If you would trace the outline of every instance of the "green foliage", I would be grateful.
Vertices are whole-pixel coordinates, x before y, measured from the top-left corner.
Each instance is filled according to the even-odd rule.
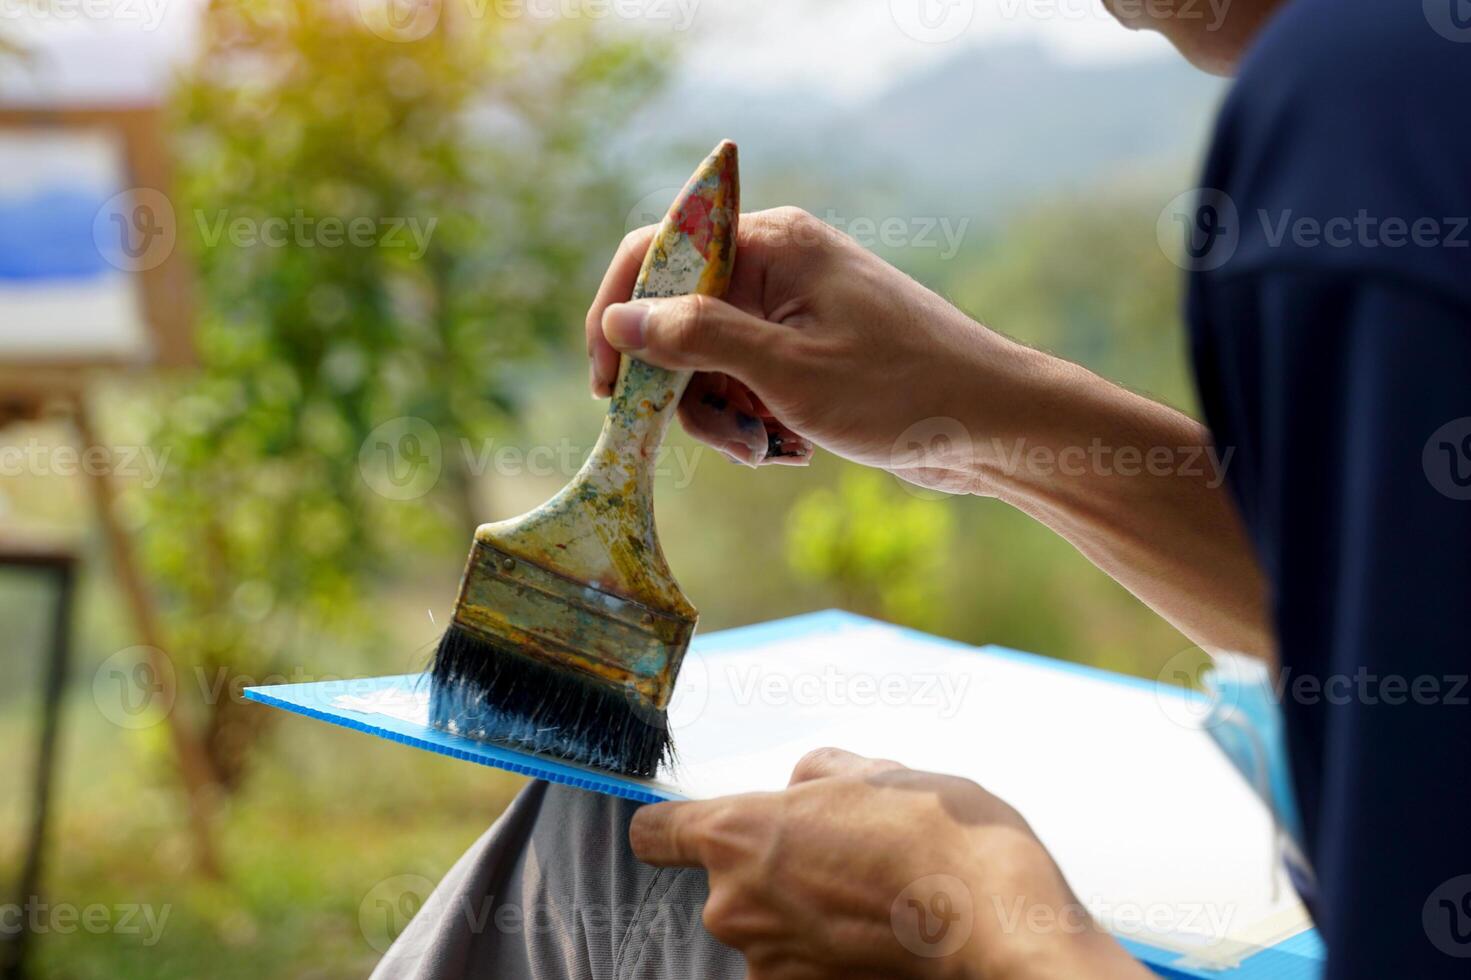
[[[1180,270],[1161,252],[1154,230],[1159,206],[1149,196],[1118,188],[1094,200],[1070,196],[1015,215],[987,245],[937,269],[930,282],[984,322],[1027,343],[1076,361],[1108,378],[1139,389],[1188,411],[1194,400],[1185,366],[1184,337],[1180,313]]]
[[[930,623],[937,612],[933,583],[941,574],[952,538],[951,514],[942,503],[904,491],[891,476],[877,471],[848,466],[843,469],[835,487],[818,487],[803,494],[790,509],[787,522],[787,562],[804,579],[836,586],[848,608],[913,625]]]
[[[416,41],[389,41],[366,28],[354,5],[295,0],[219,0],[208,9],[202,53],[177,97],[177,143],[181,172],[175,210],[181,241],[192,247],[202,289],[197,338],[202,370],[158,393],[151,443],[170,454],[165,482],[133,500],[152,576],[163,597],[175,660],[256,675],[293,666],[311,673],[318,643],[372,638],[379,632],[360,599],[381,571],[403,571],[396,554],[458,552],[475,522],[462,439],[483,439],[515,415],[514,369],[535,351],[566,339],[585,302],[590,244],[615,240],[622,219],[615,175],[598,170],[599,142],[655,77],[650,61],[636,48],[604,37],[584,20],[532,27],[446,7],[439,29]],[[430,492],[402,499],[375,495],[359,465],[360,450],[377,426],[406,417],[422,420],[442,471]],[[212,729],[229,728],[227,698],[212,711]],[[235,766],[215,753],[228,783]]]

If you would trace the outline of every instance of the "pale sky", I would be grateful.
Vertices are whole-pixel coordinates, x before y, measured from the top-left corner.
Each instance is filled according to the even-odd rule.
[[[1125,30],[1107,14],[1099,0],[627,0],[671,13],[659,23],[650,15],[648,29],[677,33],[681,10],[694,9],[691,50],[685,68],[709,71],[761,87],[780,88],[796,80],[818,85],[839,99],[857,98],[922,65],[951,57],[960,45],[1033,41],[1069,61],[1104,61],[1163,56],[1170,48],[1159,36]]]
[[[1126,31],[1109,17],[1098,0],[452,0],[480,13],[534,19],[584,17],[674,40],[684,72],[705,72],[732,86],[780,90],[796,82],[816,86],[837,100],[855,100],[915,69],[951,57],[960,46],[1033,40],[1061,58],[1080,62],[1157,56],[1168,49],[1159,37]],[[170,63],[187,54],[200,0],[0,0],[0,29],[27,40],[38,56],[28,72],[13,64],[0,69],[0,91],[12,98],[100,96],[129,101],[157,88],[168,78]],[[437,13],[441,0],[338,0],[367,11],[375,4],[426,6]]]

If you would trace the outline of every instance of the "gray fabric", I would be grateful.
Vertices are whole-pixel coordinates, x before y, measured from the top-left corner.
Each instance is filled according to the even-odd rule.
[[[627,828],[638,803],[537,781],[529,785],[448,873],[375,969],[371,980],[699,980],[741,980],[747,971],[740,954],[714,940],[704,929],[700,917],[708,890],[704,871],[656,869],[638,862],[627,844]]]

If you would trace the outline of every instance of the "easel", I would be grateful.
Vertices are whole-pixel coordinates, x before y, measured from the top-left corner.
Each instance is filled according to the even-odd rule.
[[[69,421],[81,452],[101,445],[88,408],[87,390],[100,372],[186,366],[192,361],[191,331],[193,315],[189,269],[177,251],[157,265],[131,274],[149,344],[143,354],[130,356],[51,344],[41,356],[26,351],[22,336],[7,343],[0,333],[0,426],[61,414]],[[45,670],[25,863],[21,873],[18,900],[24,908],[40,890],[63,692],[70,654],[70,626],[76,569],[85,551],[74,543],[38,540],[0,529],[0,563],[45,575],[55,583],[52,640]],[[103,132],[116,140],[122,151],[124,188],[147,188],[166,193],[171,179],[158,110],[144,108],[0,109],[0,135],[23,137],[40,133]],[[120,519],[113,475],[102,468],[86,470],[93,508],[140,644],[147,647],[163,703],[174,704],[173,673],[164,663],[168,646],[145,580],[138,567],[131,537]],[[201,742],[172,710],[165,719],[186,795],[196,868],[215,878],[221,873],[211,826],[213,779]],[[25,928],[0,944],[0,978],[21,978],[29,931]],[[54,325],[11,324],[14,329],[56,329]]]

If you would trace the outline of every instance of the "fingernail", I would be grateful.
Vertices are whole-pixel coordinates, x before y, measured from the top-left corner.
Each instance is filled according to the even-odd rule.
[[[738,442],[725,442],[721,450],[724,454],[734,462],[747,467],[754,468],[759,464],[760,458],[752,447]]]
[[[645,342],[645,326],[649,312],[649,305],[642,303],[613,304],[605,311],[602,324],[605,337],[612,346],[623,351],[641,350]]]
[[[589,364],[589,389],[592,400],[597,401],[601,398],[600,391],[600,387],[596,372],[595,365]]]

